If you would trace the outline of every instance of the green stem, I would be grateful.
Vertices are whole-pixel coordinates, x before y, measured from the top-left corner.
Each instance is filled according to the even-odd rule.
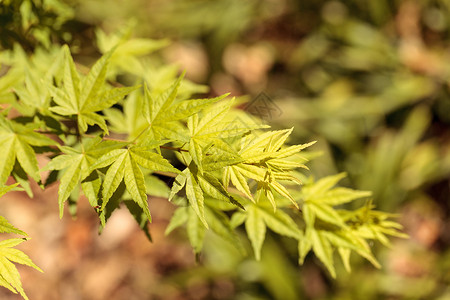
[[[150,124],[142,130],[132,141],[131,143],[135,143],[139,137],[141,137],[151,126],[151,124]]]

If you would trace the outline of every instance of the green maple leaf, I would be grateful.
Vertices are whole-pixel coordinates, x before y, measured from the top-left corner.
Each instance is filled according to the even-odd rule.
[[[169,224],[166,229],[165,234],[167,235],[175,229],[185,224],[190,243],[193,248],[195,253],[198,253],[202,251],[204,237],[207,229],[199,218],[197,214],[192,207],[179,207],[174,213]],[[213,232],[234,246],[243,253],[246,253],[237,235],[233,230],[228,217],[222,212],[207,205],[204,206],[205,218],[212,232]]]
[[[178,207],[174,212],[167,227],[166,226],[165,235],[169,235],[172,231],[186,223],[188,220],[188,211],[189,207]]]
[[[186,196],[189,201],[189,203],[193,210],[196,214],[200,221],[203,223],[204,227],[209,228],[205,218],[204,207],[204,198],[203,191],[200,186],[197,177],[188,170],[190,169],[185,169],[189,171],[186,174]]]
[[[0,216],[0,233],[9,233],[18,234],[26,236],[28,235],[20,229],[18,229],[8,222],[7,219],[2,216]]]
[[[400,224],[389,219],[397,215],[375,210],[370,200],[364,206],[354,211],[348,211],[344,210],[338,211],[344,220],[350,227],[355,235],[365,239],[377,240],[385,246],[390,248],[391,244],[387,236],[392,236],[402,238],[407,238],[409,236],[399,231],[404,227]]]
[[[312,250],[329,271],[332,277],[336,278],[336,273],[333,260],[334,249],[338,251],[346,269],[350,272],[350,255],[352,251],[365,258],[375,266],[379,268],[379,264],[371,252],[370,247],[366,240],[371,239],[378,240],[387,246],[389,242],[387,235],[402,237],[407,236],[397,231],[402,227],[397,223],[387,219],[392,215],[372,210],[373,206],[367,205],[355,211],[337,210],[332,206],[340,205],[370,196],[370,192],[357,190],[341,187],[333,187],[345,176],[345,172],[336,175],[324,177],[316,182],[309,181],[296,196],[303,203],[302,210],[306,226],[304,237],[299,240],[299,263],[302,263],[308,252]]]
[[[220,150],[219,155],[228,154],[230,161],[228,165],[236,163],[237,156],[225,141],[225,139],[243,135],[254,129],[258,129],[268,127],[264,125],[259,125],[252,123],[246,123],[242,121],[238,123],[235,119],[229,120],[226,117],[235,99],[220,102],[205,109],[201,115],[196,114],[191,116],[188,120],[187,124],[189,131],[189,153],[200,171],[203,172],[203,162],[206,150],[212,146],[215,151]]]
[[[111,108],[104,110],[105,115],[107,119],[110,124],[110,130],[116,133],[120,133],[127,134],[128,140],[133,140],[138,137],[140,133],[144,131],[148,125],[144,117],[142,112],[142,108],[144,101],[142,93],[138,90],[131,93],[123,102],[123,111],[116,108]]]
[[[12,292],[17,294],[18,292],[24,299],[28,299],[23,289],[21,284],[20,275],[16,267],[13,263],[17,263],[29,266],[41,272],[43,271],[36,265],[35,265],[27,255],[21,251],[13,248],[27,239],[15,238],[13,239],[8,239],[0,242],[0,285],[8,289]]]
[[[157,50],[167,46],[169,43],[168,39],[155,40],[143,38],[128,38],[131,34],[131,28],[129,25],[126,29],[116,33],[108,34],[99,29],[96,30],[97,43],[99,48],[102,53],[106,53],[113,48],[116,47],[111,59],[110,63],[113,69],[123,70],[127,72],[141,76],[144,71],[142,64],[139,59],[140,56],[147,55]],[[118,73],[114,70],[114,74]]]
[[[373,264],[375,267],[380,268],[380,264],[373,255],[370,247],[366,240],[355,231],[350,229],[343,229],[331,228],[327,226],[323,227],[317,226],[313,228],[308,227],[305,232],[304,236],[299,241],[298,247],[299,249],[299,263],[303,265],[304,259],[310,250],[313,250],[315,254],[327,269],[332,277],[335,278],[336,274],[333,255],[335,250],[337,250],[346,269],[346,270],[350,272],[350,255],[352,251],[363,257]]]
[[[204,207],[204,196],[203,191],[200,185],[196,172],[193,173],[188,167],[181,174],[177,176],[173,185],[169,199],[170,201],[174,196],[175,194],[185,187],[186,191],[186,196],[192,209],[196,214],[198,218],[201,222],[205,228],[209,228],[205,218]]]
[[[100,58],[93,66],[87,76],[81,79],[77,71],[68,47],[64,45],[65,61],[63,81],[63,86],[59,88],[49,85],[49,89],[54,101],[57,105],[49,108],[51,111],[60,115],[69,116],[76,115],[80,132],[86,132],[88,125],[98,125],[108,135],[108,128],[104,118],[96,113],[112,106],[132,91],[140,87],[138,86],[108,89],[105,81],[108,62],[112,54],[112,50]]]
[[[14,91],[20,100],[19,104],[16,108],[23,114],[32,116],[38,112],[47,115],[51,115],[49,109],[51,97],[48,87],[54,78],[57,82],[64,62],[64,52],[59,48],[51,53],[43,55],[39,52],[33,56],[33,61],[29,61],[27,56],[23,57],[27,66],[23,68],[24,74],[23,85],[21,84],[14,87]],[[38,63],[45,65],[45,69],[40,69],[35,65]]]
[[[38,73],[38,72],[26,69],[25,76],[25,86],[21,86],[15,89],[16,93],[25,106],[34,108],[33,109],[30,114],[32,114],[37,110],[41,112],[46,112],[50,104],[50,95],[46,85],[48,85],[51,79],[51,77],[45,75],[43,80],[42,78],[42,74]]]
[[[345,221],[333,207],[334,206],[343,204],[362,198],[369,197],[372,192],[364,191],[360,191],[342,187],[333,188],[340,180],[346,176],[345,172],[336,175],[325,177],[315,182],[311,182],[303,186],[301,193],[299,195],[300,200],[303,201],[303,211],[306,222],[308,226],[313,227],[316,219],[317,218],[325,222],[341,227],[345,227]]]
[[[36,181],[39,182],[40,178],[39,170],[35,152],[32,146],[43,146],[56,145],[57,143],[51,139],[34,131],[36,128],[35,124],[23,125],[12,120],[8,120],[2,115],[0,115],[0,150],[3,156],[2,160],[0,162],[0,183],[5,183],[8,177],[13,170],[16,159],[25,172]]]
[[[23,238],[15,238],[13,239],[8,239],[0,242],[0,285],[8,289],[14,293],[19,293],[24,299],[28,299],[22,287],[19,273],[16,267],[13,263],[18,263],[32,267],[42,272],[42,270],[32,262],[28,256],[21,251],[13,248],[27,239]],[[8,222],[4,217],[0,216],[0,233],[12,233],[27,236],[27,234],[21,230],[18,229]],[[11,189],[15,187],[15,185],[7,187],[7,189]]]
[[[16,99],[14,95],[11,91],[11,87],[20,85],[21,82],[23,82],[23,69],[27,68],[21,68],[15,64],[15,65],[4,74],[0,78],[0,103],[10,103],[15,106],[17,104]]]
[[[307,253],[312,250],[334,278],[336,277],[333,256],[334,249],[338,248],[345,266],[348,267],[349,254],[348,250],[354,250],[374,262],[376,261],[370,252],[370,249],[363,239],[354,236],[345,243],[345,236],[352,235],[345,221],[333,206],[350,202],[357,199],[370,196],[371,192],[353,190],[351,189],[340,187],[333,188],[340,180],[346,176],[344,172],[336,175],[325,177],[315,182],[310,181],[304,186],[299,194],[299,198],[303,203],[302,209],[306,227],[305,235],[299,242],[299,263],[302,264]]]
[[[305,255],[312,249],[317,257],[325,266],[330,273],[333,278],[337,277],[334,265],[333,256],[333,249],[332,245],[329,240],[325,235],[323,231],[310,229],[306,231],[305,236],[300,240],[299,245],[299,250],[300,256],[299,261],[302,265]]]
[[[281,235],[297,239],[301,239],[302,233],[298,226],[292,218],[287,213],[280,209],[274,211],[271,206],[268,200],[261,200],[257,203],[249,202],[245,207],[245,212],[238,212],[234,214],[231,221],[234,227],[235,227],[245,222],[245,226],[248,237],[250,239],[256,259],[259,260],[261,256],[261,251],[263,243],[265,239],[266,229],[268,227],[275,232]]]
[[[174,139],[182,141],[187,141],[183,130],[179,125],[179,120],[184,120],[190,116],[195,114],[209,105],[222,99],[229,94],[226,94],[215,98],[199,99],[181,100],[177,101],[176,97],[184,75],[183,73],[171,87],[166,90],[165,92],[154,95],[146,85],[145,90],[143,112],[144,112],[144,116],[148,123],[149,135],[157,139],[165,138]]]
[[[151,221],[151,215],[148,207],[146,190],[144,176],[139,166],[154,171],[170,172],[179,174],[181,172],[175,168],[159,154],[152,152],[154,146],[144,147],[146,146],[133,146],[126,149],[116,149],[107,153],[98,159],[91,169],[96,169],[110,166],[107,171],[103,182],[101,210],[104,216],[106,206],[109,200],[120,184],[123,180],[127,190],[133,199],[143,210],[149,221]],[[101,219],[104,221],[104,217]]]
[[[200,173],[196,165],[191,163],[182,173],[176,177],[169,198],[170,201],[174,196],[177,193],[185,186],[186,192],[186,196],[193,210],[206,228],[210,228],[206,220],[204,207],[205,195],[206,195],[217,201],[221,201],[232,204],[243,209],[243,207],[236,199],[232,197],[222,185],[219,180],[209,173],[207,172]]]
[[[223,180],[226,187],[231,183],[250,200],[255,201],[248,185],[247,179],[252,179],[258,182],[258,187],[256,197],[256,201],[264,194],[270,202],[275,210],[277,206],[275,202],[274,191],[291,201],[294,206],[298,207],[297,203],[285,186],[279,183],[280,180],[293,182],[298,184],[301,182],[289,172],[298,167],[307,168],[303,163],[304,159],[299,159],[303,162],[298,162],[292,159],[297,153],[315,142],[300,145],[296,145],[283,148],[284,143],[292,131],[292,129],[286,130],[270,131],[258,136],[247,137],[243,139],[240,150],[238,153],[243,162],[228,166],[225,170]]]
[[[92,167],[102,155],[114,149],[122,147],[128,143],[109,141],[104,141],[99,137],[93,138],[85,138],[79,148],[75,148],[64,146],[59,147],[63,154],[55,157],[45,166],[43,170],[62,170],[62,178],[61,176],[58,192],[58,199],[61,218],[63,216],[64,204],[71,194],[80,183],[84,193],[87,197],[91,205],[95,207],[97,203],[98,196],[97,195],[100,188],[100,178],[94,174],[90,180],[86,180],[92,174]]]

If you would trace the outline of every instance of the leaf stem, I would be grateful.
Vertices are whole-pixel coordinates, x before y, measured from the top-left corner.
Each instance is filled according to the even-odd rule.
[[[151,126],[151,124],[150,124],[142,130],[132,141],[132,143],[135,143],[139,137],[141,137]]]
[[[180,147],[163,146],[162,146],[159,147],[163,149],[171,150],[179,152],[189,152],[188,150],[180,148]]]

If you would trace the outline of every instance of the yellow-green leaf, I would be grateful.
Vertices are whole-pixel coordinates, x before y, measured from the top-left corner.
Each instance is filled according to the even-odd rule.
[[[260,260],[261,256],[261,249],[265,238],[266,230],[266,225],[264,220],[257,207],[255,206],[250,206],[246,212],[247,216],[246,217],[245,226],[247,234],[251,242],[254,252],[256,260]]]
[[[12,291],[16,293],[18,292],[24,299],[28,299],[23,289],[21,284],[20,275],[16,267],[12,262],[18,263],[32,267],[41,272],[43,271],[32,262],[28,256],[22,252],[13,248],[27,239],[17,239],[11,239],[5,240],[0,242],[0,285],[4,286]]]
[[[18,234],[22,235],[27,236],[27,234],[21,230],[15,227],[7,221],[7,219],[2,216],[0,216],[0,233],[11,233]]]
[[[204,209],[204,199],[203,192],[198,183],[194,175],[189,172],[186,179],[186,195],[193,210],[206,228],[209,228],[205,218]]]
[[[61,178],[58,190],[58,198],[59,206],[60,218],[62,218],[64,210],[64,203],[69,197],[72,192],[77,186],[81,178],[81,166],[83,158],[81,155],[78,159],[73,159],[71,164],[66,170]]]
[[[195,253],[200,253],[203,247],[203,241],[206,229],[205,225],[206,221],[204,222],[199,218],[198,213],[193,210],[194,209],[189,209],[188,211],[187,232],[188,238],[192,247],[193,247]]]
[[[143,210],[147,217],[148,221],[152,222],[151,221],[151,217],[147,201],[146,189],[143,174],[138,165],[130,155],[126,155],[125,162],[124,178],[125,184],[128,191],[131,195],[133,199]]]

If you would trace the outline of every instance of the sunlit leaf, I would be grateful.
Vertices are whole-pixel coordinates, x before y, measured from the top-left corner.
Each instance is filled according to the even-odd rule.
[[[16,267],[13,263],[17,263],[29,266],[41,272],[43,271],[32,262],[30,258],[25,254],[23,252],[13,248],[27,239],[22,239],[16,238],[14,239],[8,239],[0,242],[0,278],[3,280],[0,280],[0,285],[1,285],[9,289],[15,293],[19,293],[24,299],[28,299],[23,289],[21,284],[20,275]]]

